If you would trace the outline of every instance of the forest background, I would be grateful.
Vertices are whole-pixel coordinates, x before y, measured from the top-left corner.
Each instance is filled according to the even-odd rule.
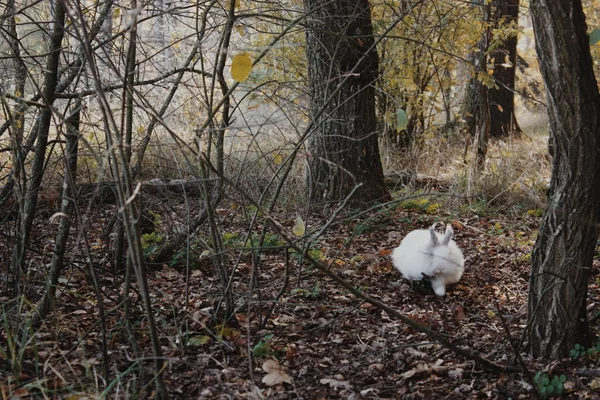
[[[0,291],[0,391],[4,397],[134,398],[139,397],[372,398],[486,395],[494,398],[565,395],[590,396],[600,387],[598,325],[597,206],[600,198],[596,70],[600,24],[596,1],[559,1],[552,9],[543,1],[489,0],[281,1],[33,1],[4,0],[0,2],[2,124],[0,128]],[[437,222],[451,222],[467,262],[466,276],[443,299],[409,286],[391,266],[389,254],[407,232]]]

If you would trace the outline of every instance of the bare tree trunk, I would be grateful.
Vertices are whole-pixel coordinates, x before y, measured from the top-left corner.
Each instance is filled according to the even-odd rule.
[[[473,135],[477,144],[476,155],[476,163],[478,168],[483,168],[487,151],[487,144],[491,128],[491,120],[488,88],[482,81],[480,74],[486,74],[487,52],[489,45],[490,32],[487,28],[483,33],[475,51],[470,55],[470,59],[473,63],[474,67],[474,75],[467,84],[464,97],[464,101],[461,113],[465,122],[465,129],[468,135]],[[481,14],[483,21],[488,22],[490,17],[490,5],[478,0],[478,6],[481,10]]]
[[[516,64],[517,60],[517,33],[507,38],[501,47],[494,50],[490,56],[493,64],[493,76],[496,81],[497,88],[489,88],[490,117],[493,122],[490,132],[491,137],[499,138],[507,136],[512,133],[520,133],[521,131],[515,116],[514,96]],[[492,19],[498,28],[516,29],[519,16],[519,0],[494,0],[492,5],[493,11]]]
[[[11,191],[16,188],[14,191],[14,196],[20,215],[24,212],[23,207],[24,189],[26,185],[26,178],[23,172],[25,163],[25,151],[23,147],[25,120],[25,114],[18,111],[18,106],[17,109],[12,111],[7,122],[11,124],[10,137],[14,162],[9,180],[5,187],[0,195],[0,208],[8,201]],[[15,73],[15,92],[24,97],[27,74],[27,68],[22,58],[18,33],[16,27],[15,12],[16,14],[15,4],[14,0],[10,0],[7,4],[5,12],[8,17],[7,22],[8,39],[12,54]],[[16,290],[18,287],[20,269],[12,268],[7,271],[9,275],[7,277],[9,282],[14,280]]]
[[[52,259],[50,264],[48,282],[45,293],[34,314],[33,326],[37,326],[45,319],[51,309],[63,264],[64,255],[74,212],[75,203],[76,187],[77,158],[79,134],[79,127],[81,103],[79,100],[73,109],[73,115],[66,122],[67,127],[65,153],[65,163],[63,184],[60,221],[54,244]]]
[[[135,78],[137,39],[137,26],[132,26],[129,36],[129,40],[128,49],[125,67],[125,75],[123,81],[122,109],[121,120],[121,135],[124,139],[124,152],[126,163],[131,164],[132,148],[133,114],[134,82]],[[115,272],[123,270],[123,265],[125,250],[125,232],[122,224],[128,222],[118,218],[116,226],[116,231],[115,255],[114,266]],[[140,208],[140,216],[142,211]]]
[[[588,348],[593,342],[587,316],[587,289],[590,282],[592,262],[598,237],[598,225],[600,206],[600,99],[594,74],[585,19],[580,0],[531,0],[531,12],[540,67],[546,85],[549,111],[551,139],[554,145],[553,168],[548,205],[543,217],[537,241],[533,252],[528,304],[529,321],[528,344],[533,356],[555,359],[565,357],[577,343]]]
[[[59,62],[63,37],[66,12],[63,2],[59,1],[56,5],[54,12],[55,18],[48,51],[48,55],[45,69],[43,99],[46,107],[41,111],[31,175],[25,195],[23,213],[19,213],[18,226],[19,231],[12,258],[12,269],[17,278],[15,284],[19,285],[20,274],[25,266],[25,252],[29,239],[29,234],[32,228],[37,204],[37,197],[44,173],[44,166],[52,113],[52,106],[54,102],[58,78]]]
[[[350,195],[358,184],[363,184],[355,193],[351,201],[358,205],[378,200],[384,201],[390,198],[384,182],[378,144],[378,136],[375,109],[375,87],[378,74],[378,56],[375,48],[368,0],[336,0],[329,2],[314,0],[304,0],[305,10],[313,15],[315,19],[308,20],[306,29],[310,95],[310,116],[315,128],[309,139],[309,166],[308,187],[311,200],[318,203],[341,201]]]

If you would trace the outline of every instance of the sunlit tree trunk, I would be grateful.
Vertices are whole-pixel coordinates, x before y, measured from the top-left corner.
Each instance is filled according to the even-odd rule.
[[[350,195],[358,184],[363,184],[354,194],[351,201],[357,204],[388,199],[389,195],[384,184],[383,173],[378,144],[378,136],[375,112],[375,88],[378,75],[378,56],[375,48],[368,0],[337,0],[325,2],[320,0],[304,0],[305,10],[310,15],[307,20],[307,55],[309,68],[310,102],[310,117],[314,127],[309,140],[309,159],[308,186],[311,199],[316,203],[341,201]]]
[[[498,138],[507,136],[512,133],[519,133],[520,129],[515,116],[514,95],[517,52],[517,32],[506,39],[501,46],[493,51],[490,56],[493,67],[493,76],[496,81],[497,88],[489,88],[490,115],[492,123],[489,136]],[[497,28],[516,29],[519,15],[519,0],[495,0],[492,4],[492,19]]]
[[[598,234],[597,228],[600,208],[600,131],[599,127],[600,99],[594,74],[584,14],[580,0],[531,0],[531,12],[541,72],[546,85],[551,139],[554,146],[553,165],[549,199],[532,256],[532,267],[529,290],[528,309],[529,329],[528,334],[530,351],[536,357],[557,358],[565,357],[577,343],[588,348],[592,341],[587,315],[587,291]]]

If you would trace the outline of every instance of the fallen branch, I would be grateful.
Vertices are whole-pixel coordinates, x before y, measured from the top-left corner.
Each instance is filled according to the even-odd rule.
[[[600,369],[595,369],[585,368],[581,368],[583,369],[578,369],[575,371],[577,375],[591,377],[600,377]]]

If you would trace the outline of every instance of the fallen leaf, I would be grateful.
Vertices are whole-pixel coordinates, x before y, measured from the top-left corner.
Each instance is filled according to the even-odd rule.
[[[342,381],[334,379],[326,378],[324,378],[320,380],[320,384],[325,384],[336,390],[339,388],[346,389],[350,389],[351,387],[348,381]]]
[[[410,347],[406,349],[406,353],[410,355],[423,358],[427,356],[427,354],[416,349],[412,347]]]
[[[292,379],[285,371],[276,360],[270,359],[263,363],[262,368],[268,374],[261,381],[268,386],[273,386],[285,383],[292,384]]]
[[[388,249],[381,249],[379,252],[379,256],[386,256],[392,253],[392,250]]]
[[[458,368],[453,370],[448,371],[448,376],[452,378],[459,379],[461,378],[464,371],[462,368]]]
[[[459,321],[464,320],[466,317],[464,310],[462,306],[458,306],[454,311],[455,315],[455,318]]]
[[[567,381],[563,383],[563,389],[567,390],[567,391],[575,389],[576,383],[572,381]]]
[[[373,370],[382,371],[384,368],[384,364],[380,363],[374,363],[370,365],[369,364],[369,369]]]
[[[298,352],[297,347],[295,344],[288,344],[286,351],[286,360],[291,360],[295,357],[296,357]]]

